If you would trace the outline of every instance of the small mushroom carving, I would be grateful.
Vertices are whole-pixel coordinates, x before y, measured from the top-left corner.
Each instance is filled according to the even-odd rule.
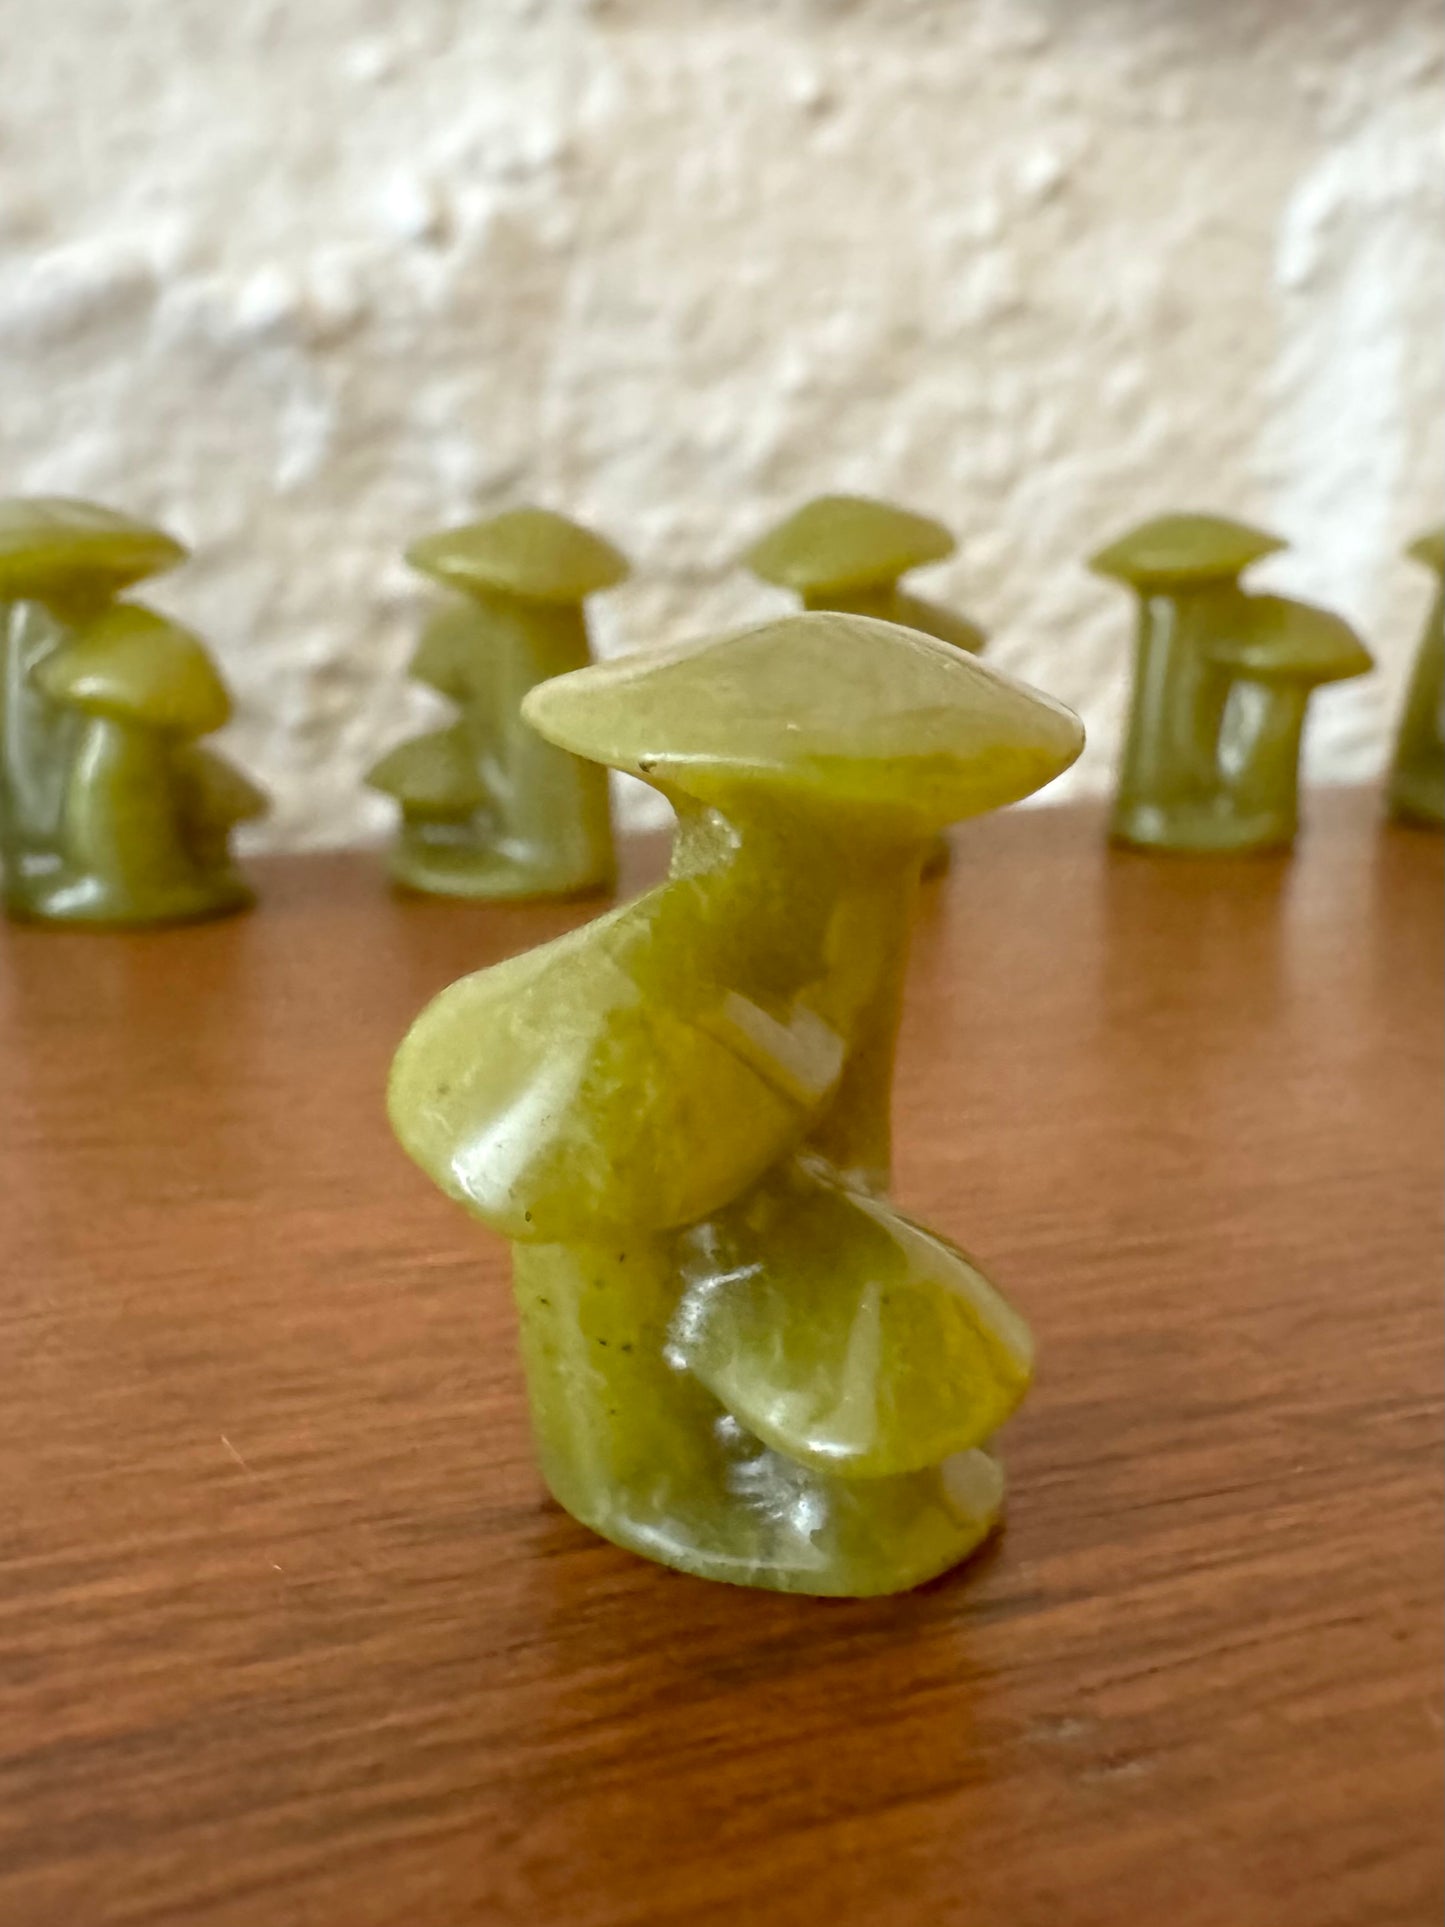
[[[67,772],[81,728],[76,712],[56,705],[41,687],[38,672],[50,657],[133,583],[178,565],[185,557],[185,549],[165,533],[124,514],[63,496],[0,499],[0,869],[6,909],[15,916],[44,916],[61,861],[58,843]]]
[[[1028,1386],[1033,1348],[1024,1321],[958,1247],[900,1215],[887,1197],[890,1089],[915,886],[928,838],[944,824],[1016,801],[1057,776],[1080,752],[1083,730],[1070,711],[930,636],[864,616],[798,614],[692,648],[652,651],[546,681],[526,699],[526,717],[553,744],[652,783],[679,815],[670,878],[656,890],[572,933],[451,986],[415,1021],[394,1062],[388,1108],[403,1147],[447,1194],[512,1243],[523,1352],[541,1468],[554,1495],[578,1520],[625,1548],[699,1576],[795,1592],[862,1596],[912,1587],[965,1559],[998,1521],[1004,1481],[990,1442]]]
[[[407,551],[410,564],[454,592],[455,599],[426,627],[409,673],[445,696],[460,712],[454,724],[401,745],[378,761],[366,781],[401,805],[401,824],[390,862],[395,880],[419,891],[479,898],[571,896],[609,887],[615,870],[605,773],[546,743],[521,716],[522,700],[537,683],[588,664],[591,654],[583,605],[587,597],[625,580],[628,564],[611,544],[561,515],[529,507],[425,538]]]
[[[1229,677],[1229,689],[1220,725],[1217,758],[1239,846],[1254,849],[1290,846],[1297,832],[1300,752],[1308,702],[1312,691],[1325,684],[1364,675],[1372,666],[1372,659],[1354,630],[1337,615],[1312,605],[1276,595],[1249,595],[1242,620],[1207,644],[1208,659]]]
[[[215,752],[196,742],[230,720],[230,697],[202,644],[188,629],[138,604],[115,603],[49,656],[36,673],[48,700],[83,720],[68,769],[60,821],[60,866],[45,899],[44,914],[76,921],[124,925],[187,921],[241,909],[254,898],[230,860],[229,835],[235,824],[264,812],[262,793]]]
[[[1435,529],[1413,542],[1407,553],[1436,576],[1435,591],[1418,648],[1392,759],[1388,794],[1391,813],[1403,821],[1431,827],[1445,826],[1445,529]]]
[[[1128,585],[1138,597],[1139,615],[1131,705],[1113,819],[1115,839],[1154,848],[1211,849],[1228,833],[1228,811],[1219,809],[1216,752],[1228,681],[1208,657],[1209,640],[1239,615],[1243,601],[1238,579],[1248,566],[1285,546],[1276,536],[1229,518],[1200,514],[1172,514],[1149,520],[1092,556],[1089,566],[1095,573]]]
[[[957,549],[953,535],[938,521],[874,498],[847,494],[815,497],[765,535],[743,556],[745,566],[765,581],[798,594],[804,609],[865,615],[910,627],[976,655],[986,646],[986,633],[963,614],[904,589],[900,578],[909,571],[946,559]],[[929,844],[923,874],[936,875],[948,867],[952,848],[942,832]]]
[[[1175,514],[1149,520],[1092,557],[1093,572],[1129,585],[1139,599],[1139,621],[1131,705],[1112,822],[1115,840],[1148,848],[1208,854],[1276,848],[1292,841],[1297,820],[1299,746],[1309,691],[1321,683],[1363,673],[1371,663],[1357,637],[1337,617],[1286,598],[1254,594],[1239,582],[1245,568],[1284,547],[1277,537],[1241,522],[1213,515]]]

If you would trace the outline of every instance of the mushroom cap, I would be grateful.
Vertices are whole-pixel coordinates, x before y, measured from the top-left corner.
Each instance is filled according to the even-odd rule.
[[[419,814],[441,818],[468,815],[488,800],[488,792],[477,771],[475,762],[457,728],[448,728],[405,741],[379,759],[364,778],[368,786],[396,798],[405,807]]]
[[[423,537],[406,551],[408,562],[416,569],[460,590],[492,589],[534,601],[572,603],[623,581],[630,572],[626,559],[612,544],[558,513],[538,508],[519,508],[486,520]]]
[[[74,588],[79,580],[105,595],[113,595],[145,577],[172,568],[187,557],[183,546],[161,531],[115,511],[66,497],[17,497],[0,500],[0,599],[48,599]]]
[[[186,744],[177,752],[176,765],[189,789],[192,809],[204,823],[221,829],[262,817],[269,813],[270,801],[265,792],[228,759],[203,744]]]
[[[1414,540],[1407,548],[1406,554],[1438,575],[1445,576],[1445,524],[1426,532]]]
[[[818,594],[893,582],[907,570],[946,558],[957,547],[951,533],[937,521],[871,498],[842,494],[815,497],[758,541],[741,559],[760,578],[800,594]]]
[[[1207,514],[1171,514],[1147,521],[1090,557],[1088,565],[1095,573],[1126,582],[1139,589],[1166,590],[1234,578],[1253,563],[1286,546],[1279,538],[1242,522]]]
[[[1251,680],[1275,683],[1299,683],[1309,686],[1356,677],[1371,670],[1374,662],[1355,630],[1337,614],[1308,603],[1277,595],[1251,595],[1244,597],[1241,624],[1207,646],[1209,660]]]
[[[810,612],[687,647],[645,652],[571,672],[534,687],[523,703],[524,718],[562,748],[720,806],[752,793],[868,818],[902,835],[920,835],[949,822],[1018,800],[1054,778],[1073,762],[1083,746],[1083,727],[1069,709],[947,644],[897,624],[851,615]]]
[[[140,604],[115,603],[40,664],[36,674],[42,689],[54,700],[90,714],[136,723],[182,739],[202,736],[226,724],[231,714],[230,696],[203,645],[190,631]]]

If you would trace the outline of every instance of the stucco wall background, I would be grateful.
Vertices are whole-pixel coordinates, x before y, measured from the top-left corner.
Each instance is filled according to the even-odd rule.
[[[783,600],[729,566],[748,538],[810,493],[837,487],[881,493],[940,516],[960,532],[957,560],[917,579],[991,628],[997,660],[1077,706],[1092,736],[1072,789],[1108,782],[1126,693],[1129,617],[1123,597],[1084,573],[1079,557],[1135,518],[1170,506],[1216,507],[1263,520],[1295,544],[1273,577],[1356,618],[1382,665],[1376,678],[1319,698],[1308,753],[1315,777],[1364,778],[1378,771],[1429,588],[1398,549],[1440,511],[1445,441],[1445,21],[1435,0],[489,0],[127,0],[0,0],[0,492],[75,492],[151,514],[195,546],[195,561],[151,595],[211,639],[240,700],[230,746],[276,793],[271,844],[342,841],[380,829],[388,807],[357,787],[366,764],[433,711],[403,673],[427,591],[398,562],[400,545],[425,529],[532,498],[592,520],[631,552],[638,578],[596,611],[604,650],[645,646],[775,611]]]

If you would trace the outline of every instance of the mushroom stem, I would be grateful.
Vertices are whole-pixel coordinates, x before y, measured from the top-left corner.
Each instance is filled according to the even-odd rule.
[[[876,1198],[882,1222],[895,1223],[883,1199],[889,1164],[888,1100],[921,842],[882,842],[819,809],[731,802],[724,814],[671,791],[680,818],[670,881],[659,895],[675,969],[707,929],[718,943],[698,952],[688,1020],[761,1070],[777,1094],[813,1104],[826,1095],[826,1110],[795,1173],[788,1159],[737,1202],[674,1235],[629,1229],[607,1244],[519,1243],[513,1264],[529,1399],[543,1473],[554,1496],[578,1518],[626,1546],[710,1577],[823,1592],[888,1589],[915,1582],[966,1556],[988,1529],[1002,1493],[998,1472],[976,1509],[947,1503],[942,1470],[932,1464],[901,1478],[836,1479],[831,1468],[765,1449],[690,1353],[699,1321],[744,1274],[718,1255],[734,1223],[763,1222],[754,1269],[785,1294],[797,1283],[766,1224],[771,1201],[792,1206],[791,1184],[827,1183],[849,1230],[873,1231],[863,1194]],[[846,1379],[858,1405],[896,1410],[897,1362],[872,1344],[866,1308]],[[830,1301],[847,1294],[849,1277],[868,1269],[858,1243],[843,1243],[822,1266]],[[667,974],[638,984],[644,996],[676,994]],[[785,1521],[802,1512],[811,1543],[794,1546]],[[739,1380],[778,1410],[747,1360]],[[452,1060],[463,1064],[476,1038],[458,1038]],[[886,1302],[890,1293],[870,1278],[861,1295]],[[718,1096],[694,1092],[700,1123]],[[736,1354],[728,1334],[714,1350]],[[774,1364],[784,1348],[762,1346]]]
[[[800,600],[807,611],[863,615],[916,629],[972,653],[980,653],[986,645],[986,635],[976,624],[956,612],[903,589],[898,578],[849,590],[805,592]]]
[[[900,588],[895,591],[892,620],[934,636],[970,653],[981,653],[987,646],[988,636],[978,625],[962,614]]]
[[[427,683],[455,705],[460,714],[456,727],[479,774],[484,775],[496,767],[498,737],[494,683],[496,666],[492,656],[490,625],[476,595],[458,595],[428,621],[413,658],[410,673],[414,679]]]
[[[891,1095],[909,949],[908,933],[920,869],[932,853],[933,844],[915,849],[877,876],[867,898],[881,925],[899,936],[879,968],[875,984],[859,1014],[852,1049],[838,1089],[839,1100],[815,1138],[820,1151],[851,1182],[880,1195],[886,1191],[892,1171]]]
[[[749,968],[771,980],[785,1000],[806,998],[808,985],[839,969],[840,952],[865,986],[846,1008],[851,1047],[834,1102],[816,1140],[816,1148],[854,1182],[881,1193],[891,1173],[891,1091],[916,888],[927,845],[921,837],[906,842],[858,837],[856,825],[839,825],[808,811],[729,809],[725,819],[688,796],[669,792],[678,820],[671,866],[672,876],[707,876],[712,913],[749,931]]]
[[[179,832],[174,779],[168,745],[161,735],[110,716],[89,716],[69,773],[63,820],[63,850],[68,863],[76,873],[93,876],[107,894],[127,899],[186,883],[192,868]]]
[[[1391,767],[1389,802],[1392,813],[1405,820],[1438,826],[1445,822],[1445,588],[1437,589],[1414,664]]]
[[[578,603],[544,603],[491,592],[482,599],[492,625],[495,716],[503,719],[496,762],[500,851],[514,860],[553,874],[567,888],[582,888],[609,882],[614,867],[606,769],[574,757],[545,740],[520,715],[522,700],[535,685],[585,665],[591,660],[584,612]]]
[[[1172,805],[1206,802],[1216,785],[1216,751],[1229,684],[1226,677],[1204,657],[1203,644],[1218,632],[1238,591],[1234,584],[1212,585],[1140,595],[1134,692],[1120,777],[1121,811],[1142,802],[1164,810]]]
[[[1237,814],[1245,821],[1261,825],[1259,843],[1291,843],[1297,828],[1300,751],[1310,689],[1303,681],[1263,681],[1245,677],[1235,682],[1229,690],[1221,724],[1219,759],[1220,773]]]
[[[34,673],[38,666],[68,639],[69,626],[41,602],[0,603],[0,862],[13,889],[27,864],[51,849],[59,822],[67,767],[76,732],[75,718],[49,698],[37,684]]]
[[[891,621],[899,620],[895,606],[899,592],[898,578],[871,584],[857,588],[826,591],[806,591],[800,599],[806,611],[855,614]]]

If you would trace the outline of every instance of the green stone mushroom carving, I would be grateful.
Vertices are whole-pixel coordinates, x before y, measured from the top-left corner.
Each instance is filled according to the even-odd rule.
[[[140,605],[116,599],[125,588],[184,559],[185,550],[168,535],[109,510],[62,498],[27,498],[0,503],[0,838],[6,908],[12,915],[84,924],[129,925],[196,919],[243,907],[253,896],[230,860],[229,833],[234,824],[264,812],[265,798],[240,772],[195,740],[228,720],[230,698],[199,641],[186,630]]]
[[[1131,707],[1112,824],[1114,839],[1143,847],[1197,853],[1256,851],[1289,846],[1297,826],[1300,745],[1309,691],[1320,684],[1366,673],[1372,661],[1356,635],[1338,618],[1299,601],[1247,591],[1239,580],[1247,566],[1284,547],[1278,538],[1239,522],[1207,515],[1168,515],[1146,523],[1092,557],[1094,572],[1130,585],[1139,598],[1139,625]]]
[[[1288,848],[1297,833],[1299,761],[1310,692],[1321,685],[1366,674],[1373,662],[1353,628],[1333,613],[1293,599],[1270,595],[1249,595],[1242,620],[1208,642],[1206,655],[1230,680],[1219,732],[1219,768],[1238,846],[1253,849]]]
[[[1027,1328],[977,1266],[949,1241],[902,1216],[888,1198],[890,1089],[914,891],[928,838],[944,824],[1016,801],[1055,777],[1079,755],[1083,729],[1070,711],[933,638],[867,617],[807,613],[712,641],[591,667],[534,689],[524,713],[552,743],[645,779],[673,802],[679,825],[667,882],[576,932],[451,986],[417,1019],[395,1058],[388,1107],[402,1145],[444,1192],[514,1244],[514,1277],[535,1435],[546,1482],[572,1516],[620,1546],[702,1577],[795,1592],[865,1596],[910,1588],[966,1558],[998,1520],[1004,1479],[989,1442],[1027,1390],[1033,1353]]]
[[[572,896],[610,887],[615,873],[606,773],[545,742],[521,716],[523,700],[534,685],[589,663],[591,655],[583,605],[586,598],[627,578],[627,562],[611,544],[558,514],[529,507],[425,538],[408,550],[409,563],[455,592],[455,599],[435,616],[422,636],[409,673],[447,698],[459,712],[451,725],[400,745],[372,767],[367,783],[399,801],[402,825],[390,859],[393,876],[406,887],[437,894],[490,899]]]
[[[911,627],[976,655],[986,647],[986,633],[963,614],[902,588],[901,578],[906,572],[948,558],[957,546],[947,527],[935,520],[870,497],[834,493],[812,499],[759,540],[744,556],[744,564],[763,580],[796,593],[805,609],[865,615]],[[929,842],[922,873],[936,875],[948,867],[952,847],[941,832]]]
[[[1445,826],[1445,531],[1442,527],[1421,536],[1407,552],[1436,575],[1436,589],[1418,649],[1393,756],[1388,793],[1391,812],[1400,819],[1432,827]]]
[[[60,820],[60,872],[44,913],[80,921],[121,924],[194,920],[244,908],[254,895],[231,862],[228,836],[234,825],[264,812],[265,798],[238,771],[196,740],[225,725],[232,711],[227,691],[200,641],[180,625],[140,605],[116,603],[48,658],[36,675],[49,700],[83,719],[69,768]]]

